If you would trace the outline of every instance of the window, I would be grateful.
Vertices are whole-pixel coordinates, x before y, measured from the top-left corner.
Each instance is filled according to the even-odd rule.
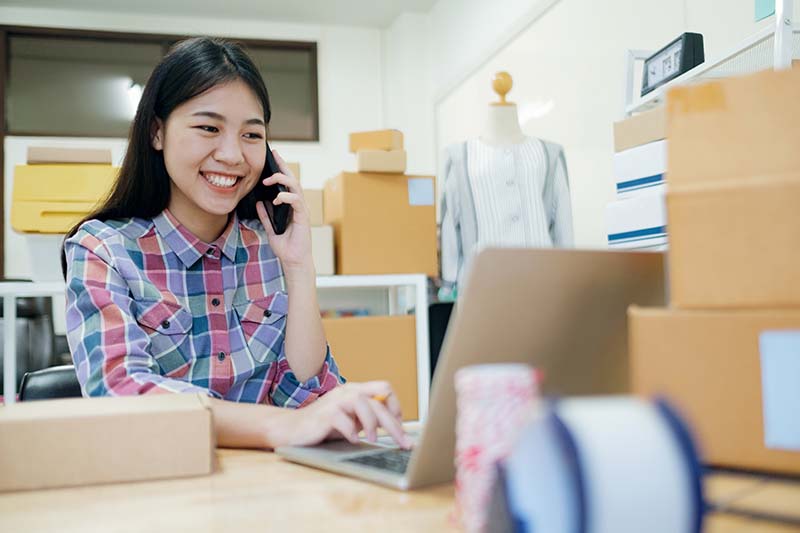
[[[8,76],[6,80],[6,122],[9,135],[126,137],[141,91],[150,73],[170,44],[184,37],[149,35],[84,35],[74,31],[59,34],[59,30],[49,30],[43,35],[21,29],[8,31]],[[318,141],[318,117],[316,43],[244,41],[245,47],[264,77],[270,96],[272,118],[269,130],[271,138],[277,140]]]
[[[12,36],[9,40],[9,72],[6,109],[8,130],[11,135],[98,136],[126,137],[143,86],[152,69],[162,56],[162,48],[159,44],[42,37]]]

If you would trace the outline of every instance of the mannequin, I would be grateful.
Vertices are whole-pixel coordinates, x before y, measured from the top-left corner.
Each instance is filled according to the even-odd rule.
[[[500,101],[491,103],[488,109],[480,139],[489,145],[498,146],[521,143],[526,137],[520,128],[516,103],[506,101],[506,95],[512,87],[512,77],[506,72],[498,72],[492,82],[493,89],[500,97]]]
[[[445,185],[442,205],[441,246],[442,287],[439,292],[439,300],[450,301],[456,300],[458,284],[462,282],[472,255],[486,246],[572,247],[572,227],[571,206],[565,158],[560,145],[525,135],[520,128],[516,105],[505,98],[513,83],[509,73],[498,72],[491,83],[500,100],[489,105],[481,134],[478,138],[446,147],[441,173]]]

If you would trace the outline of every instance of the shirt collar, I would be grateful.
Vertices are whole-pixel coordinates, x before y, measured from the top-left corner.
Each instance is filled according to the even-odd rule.
[[[221,235],[213,243],[207,243],[198,238],[177,220],[166,208],[157,216],[153,220],[156,229],[168,246],[179,258],[184,264],[186,268],[190,268],[204,255],[211,249],[218,248],[229,260],[234,261],[239,241],[239,228],[238,219],[234,211],[231,216],[227,226]]]

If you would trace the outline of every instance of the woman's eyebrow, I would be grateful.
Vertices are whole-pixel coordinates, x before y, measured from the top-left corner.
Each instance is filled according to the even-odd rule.
[[[192,114],[192,116],[205,116],[225,123],[225,117],[218,113],[211,111],[199,111]],[[255,125],[266,126],[263,120],[259,118],[252,118],[245,121],[245,124],[250,125]]]

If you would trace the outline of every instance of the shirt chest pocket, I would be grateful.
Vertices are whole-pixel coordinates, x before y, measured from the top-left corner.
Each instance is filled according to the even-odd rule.
[[[282,351],[285,338],[286,317],[288,309],[288,298],[285,292],[279,291],[253,300],[234,303],[234,308],[239,318],[243,334],[248,348],[253,358],[259,362],[271,362],[277,360]]]
[[[187,373],[192,359],[191,342],[192,316],[190,312],[179,304],[168,300],[144,300],[135,302],[136,320],[150,338],[150,353],[155,359],[161,369],[161,374],[170,377],[181,377]]]

